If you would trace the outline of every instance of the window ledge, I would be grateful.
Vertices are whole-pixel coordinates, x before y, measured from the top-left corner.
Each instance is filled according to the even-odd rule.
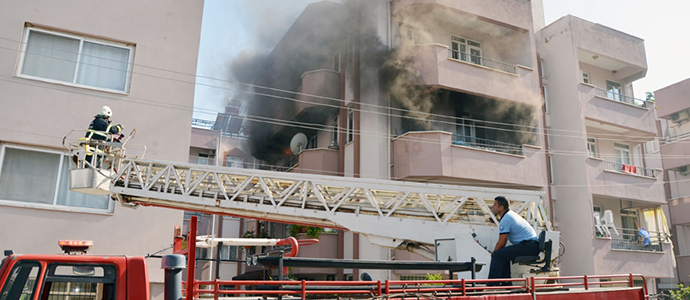
[[[93,91],[109,93],[119,95],[129,96],[129,92],[121,91],[90,86],[86,85],[71,83],[55,80],[39,77],[21,74],[14,75],[19,78],[41,82],[63,86],[65,87],[76,88]]]
[[[580,84],[581,84],[588,87],[595,88],[596,88],[596,86],[592,84],[588,83],[580,82]]]
[[[588,156],[588,159],[590,159],[602,162],[605,160],[603,159],[598,157],[594,157]]]
[[[109,216],[113,216],[113,209],[107,210],[103,210],[99,211],[94,209],[86,209],[74,207],[33,204],[21,202],[12,201],[4,200],[0,200],[0,206],[5,206],[18,208],[33,209],[38,209],[50,211],[66,212],[71,213],[82,213],[98,215]]]

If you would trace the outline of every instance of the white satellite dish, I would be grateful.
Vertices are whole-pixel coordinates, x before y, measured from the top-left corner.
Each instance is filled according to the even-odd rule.
[[[298,154],[303,150],[306,148],[307,142],[308,141],[307,136],[303,133],[297,133],[291,140],[290,144],[290,148],[293,154],[297,155]]]

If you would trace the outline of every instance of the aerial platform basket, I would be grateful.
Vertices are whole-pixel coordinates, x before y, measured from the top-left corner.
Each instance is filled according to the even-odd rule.
[[[94,195],[104,195],[111,194],[110,189],[112,171],[108,170],[91,168],[84,168],[82,169],[74,169],[70,170],[70,185],[69,189],[72,191]]]

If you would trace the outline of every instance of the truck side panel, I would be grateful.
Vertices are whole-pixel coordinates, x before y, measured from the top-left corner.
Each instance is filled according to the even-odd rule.
[[[126,274],[127,290],[130,296],[126,299],[133,300],[148,300],[150,297],[150,290],[148,274],[146,262],[144,257],[127,257],[127,272]]]

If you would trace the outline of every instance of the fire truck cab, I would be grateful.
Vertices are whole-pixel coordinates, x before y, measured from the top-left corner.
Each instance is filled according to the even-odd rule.
[[[5,251],[5,257],[0,268],[0,299],[5,300],[89,299],[102,300],[149,299],[150,292],[146,262],[144,257],[84,255],[73,255],[77,252],[85,253],[89,242],[60,241],[60,245],[67,253],[63,255],[15,254],[10,250]]]

